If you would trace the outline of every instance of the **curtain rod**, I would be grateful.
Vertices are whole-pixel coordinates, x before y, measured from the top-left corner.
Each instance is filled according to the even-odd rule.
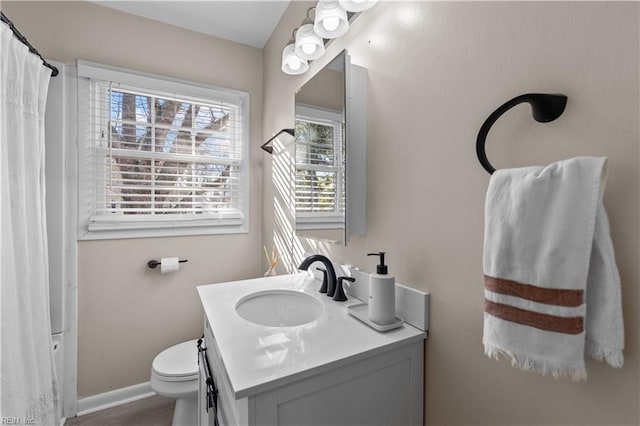
[[[44,66],[52,70],[51,76],[54,77],[58,75],[58,69],[54,66],[48,63],[41,55],[28,41],[18,30],[13,23],[4,13],[5,12],[0,11],[1,21],[7,24],[14,34],[17,39],[28,47],[30,52],[37,55],[42,61]]]

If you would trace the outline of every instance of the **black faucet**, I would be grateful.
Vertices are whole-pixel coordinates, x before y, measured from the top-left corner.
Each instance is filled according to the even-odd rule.
[[[342,276],[338,278],[338,281],[335,293],[333,297],[334,302],[335,301],[340,301],[340,302],[348,300],[348,299],[344,291],[343,285],[343,281],[355,282],[355,278],[347,276]]]
[[[322,255],[316,254],[310,256],[303,260],[298,269],[301,270],[308,270],[309,266],[313,263],[317,261],[322,262],[326,270],[327,284],[327,296],[333,297],[335,292],[337,280],[335,270],[333,266],[331,261],[326,257]]]
[[[326,269],[317,267],[316,270],[321,271],[323,274],[323,278],[321,287],[319,291],[321,293],[327,293],[327,273]]]

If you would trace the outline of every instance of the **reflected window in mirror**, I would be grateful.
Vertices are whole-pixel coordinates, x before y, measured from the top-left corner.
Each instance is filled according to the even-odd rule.
[[[345,197],[345,144],[343,115],[341,111],[334,111],[306,106],[298,105],[296,109],[296,125],[295,129],[296,141],[296,180],[295,185],[296,207],[297,230],[329,228],[344,229]]]

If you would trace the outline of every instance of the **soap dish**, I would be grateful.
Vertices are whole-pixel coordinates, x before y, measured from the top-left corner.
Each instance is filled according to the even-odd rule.
[[[390,324],[380,325],[375,323],[368,318],[368,306],[365,302],[360,304],[356,304],[348,307],[348,313],[364,323],[378,331],[382,332],[387,331],[398,328],[403,326],[404,322],[401,318],[396,316],[394,321]]]

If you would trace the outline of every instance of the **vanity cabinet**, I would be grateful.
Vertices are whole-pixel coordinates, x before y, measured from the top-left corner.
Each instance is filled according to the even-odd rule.
[[[364,354],[335,362],[320,373],[300,374],[286,383],[280,381],[275,385],[266,385],[247,396],[237,398],[230,382],[214,333],[207,320],[205,320],[205,339],[206,355],[213,384],[217,391],[217,407],[207,409],[207,399],[206,372],[201,362],[201,383],[199,395],[200,426],[214,426],[216,417],[220,426],[245,425],[345,425],[349,424],[370,425],[423,425],[423,340],[414,340],[371,355]]]

